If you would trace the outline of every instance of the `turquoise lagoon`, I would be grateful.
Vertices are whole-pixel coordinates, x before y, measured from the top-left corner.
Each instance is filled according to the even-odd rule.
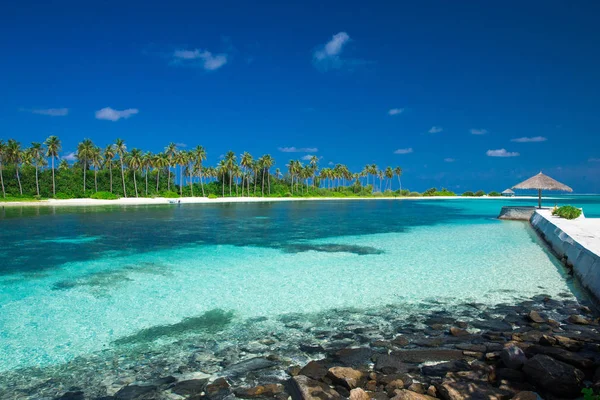
[[[472,302],[491,307],[504,303],[513,303],[542,295],[569,299],[583,295],[527,223],[495,220],[502,204],[533,204],[534,200],[512,199],[484,200],[460,199],[420,201],[325,201],[203,205],[71,208],[0,208],[0,374],[18,371],[21,378],[44,370],[76,374],[79,365],[97,363],[99,371],[117,356],[122,363],[144,364],[142,353],[150,351],[155,355],[177,351],[180,359],[185,351],[208,340],[235,345],[253,340],[267,332],[287,339],[293,336],[286,316],[294,315],[298,321],[352,309],[352,318],[371,315],[378,309],[394,310],[395,315],[408,318],[426,309],[454,310]],[[581,206],[588,217],[600,216],[600,197],[590,196],[557,197],[553,202]]]

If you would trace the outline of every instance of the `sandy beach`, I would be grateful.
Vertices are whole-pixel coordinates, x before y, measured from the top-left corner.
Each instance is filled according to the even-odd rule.
[[[437,196],[425,197],[421,196],[419,197],[308,197],[304,198],[292,197],[229,197],[213,199],[202,197],[162,198],[163,197],[149,198],[122,198],[115,200],[77,199],[72,199],[58,200],[54,199],[35,201],[11,202],[0,202],[0,207],[7,207],[20,206],[35,207],[46,206],[50,207],[77,206],[130,205],[130,206],[141,205],[154,205],[179,204],[196,204],[245,203],[275,202],[298,201],[359,201],[363,200],[374,201],[378,200],[397,201],[426,200],[450,200],[454,199],[487,200],[496,200],[501,199],[509,201],[528,200],[537,199],[537,197],[526,196],[512,197],[486,197]]]

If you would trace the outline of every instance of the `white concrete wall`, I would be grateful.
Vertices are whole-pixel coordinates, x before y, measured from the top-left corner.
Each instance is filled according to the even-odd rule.
[[[592,251],[569,235],[547,216],[539,212],[535,212],[530,219],[531,224],[551,247],[558,256],[570,267],[572,267],[574,274],[579,280],[581,285],[587,289],[596,299],[596,301],[600,301],[600,256]]]

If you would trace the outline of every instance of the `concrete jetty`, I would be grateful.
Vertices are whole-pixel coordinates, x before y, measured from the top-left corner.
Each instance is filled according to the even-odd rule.
[[[569,220],[552,215],[551,209],[539,209],[534,212],[530,219],[531,224],[564,263],[573,269],[574,274],[585,288],[595,297],[596,301],[600,302],[600,218],[586,218],[582,216],[573,220]]]

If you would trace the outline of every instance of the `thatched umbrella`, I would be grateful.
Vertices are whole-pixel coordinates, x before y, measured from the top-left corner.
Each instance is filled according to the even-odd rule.
[[[538,189],[538,208],[541,208],[541,194],[542,190],[553,190],[570,192],[574,191],[571,188],[549,177],[540,172],[540,173],[514,186],[513,185],[513,189]]]
[[[504,190],[501,194],[505,196],[514,196],[515,192],[510,189],[505,189],[507,190]]]

